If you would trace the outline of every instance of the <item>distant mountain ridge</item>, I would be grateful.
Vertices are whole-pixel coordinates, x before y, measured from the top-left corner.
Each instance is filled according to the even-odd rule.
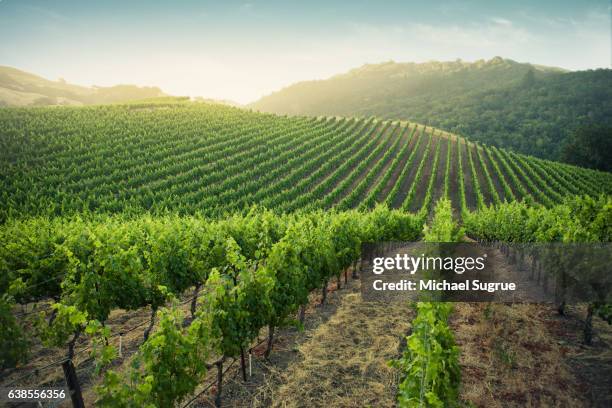
[[[432,125],[464,136],[473,140],[551,159],[558,159],[563,145],[573,130],[578,126],[593,123],[612,124],[612,70],[606,69],[572,72],[559,68],[518,62],[496,56],[490,60],[413,63],[396,63],[391,61],[379,64],[368,64],[324,80],[300,82],[264,97],[247,106],[256,110],[281,114],[308,115],[373,116],[392,119],[403,119]]]
[[[34,106],[57,105],[79,105],[100,104],[120,102],[137,99],[146,99],[167,96],[157,87],[140,87],[133,85],[120,85],[108,87],[87,87],[70,84],[62,80],[56,81],[51,81],[36,75],[7,66],[0,66],[0,106]]]
[[[389,61],[377,64],[364,64],[363,66],[350,70],[346,73],[337,74],[331,78],[358,76],[363,74],[388,73],[394,76],[417,74],[432,74],[436,73],[449,74],[458,73],[472,70],[474,68],[485,70],[495,70],[499,68],[509,69],[519,67],[529,69],[531,68],[544,73],[560,73],[571,72],[562,68],[526,63],[520,63],[512,60],[499,57],[495,57],[488,61],[483,59],[472,62],[469,62],[458,59],[454,61],[430,61],[421,63],[411,62],[400,62]]]

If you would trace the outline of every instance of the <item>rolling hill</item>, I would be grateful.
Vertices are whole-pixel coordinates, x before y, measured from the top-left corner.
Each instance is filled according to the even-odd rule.
[[[62,80],[56,81],[51,81],[36,75],[6,66],[0,66],[0,106],[33,106],[56,105],[81,105],[114,103],[137,99],[153,98],[163,96],[163,92],[158,87],[139,87],[132,85],[120,85],[109,87],[86,87],[69,84]]]
[[[612,125],[612,70],[568,72],[561,69],[523,63],[497,57],[487,61],[481,60],[471,63],[461,61],[447,62],[369,64],[325,80],[301,82],[264,97],[248,106],[260,111],[294,115],[310,115],[375,116],[384,118],[408,120],[423,123],[465,136],[471,140],[549,159],[560,159],[563,146],[574,130],[583,125],[597,124]]]
[[[185,406],[215,399],[217,406],[253,405],[239,387],[247,387],[255,393],[271,389],[268,367],[287,371],[288,380],[266,406],[283,406],[292,399],[334,401],[343,393],[343,406],[356,406],[360,400],[390,407],[405,383],[398,377],[404,368],[391,368],[388,360],[411,356],[413,339],[434,339],[437,332],[476,357],[462,362],[457,345],[438,359],[438,379],[451,367],[456,374],[448,387],[434,395],[440,400],[485,402],[542,398],[542,390],[566,389],[573,406],[595,406],[573,402],[586,394],[566,367],[564,351],[541,353],[542,346],[565,344],[584,352],[585,346],[576,342],[575,333],[583,331],[585,339],[610,334],[598,324],[583,330],[583,320],[567,313],[563,321],[580,322],[574,331],[563,329],[564,338],[548,331],[547,316],[559,314],[557,305],[502,306],[508,315],[493,325],[484,308],[453,311],[450,302],[422,302],[412,311],[405,302],[370,302],[358,296],[369,266],[359,265],[362,242],[454,242],[469,238],[499,242],[488,249],[492,260],[506,271],[519,263],[530,255],[503,258],[504,242],[610,242],[612,174],[567,165],[478,144],[439,129],[408,122],[367,118],[280,116],[181,98],[155,98],[145,101],[81,107],[0,108],[0,246],[0,370],[4,387],[41,388],[63,383],[64,372],[72,370],[82,389],[72,394],[88,406]],[[483,379],[512,368],[545,381],[517,387],[514,375],[495,384],[494,392],[478,393]],[[507,352],[528,357],[511,366],[482,346],[502,339],[514,347]],[[303,343],[298,354],[286,323],[296,315],[316,347]],[[600,302],[588,307],[588,316],[611,320],[608,304]],[[592,386],[599,400],[610,400],[605,377]],[[591,353],[584,357],[598,373],[610,361]],[[539,263],[537,275],[545,282],[561,279]],[[326,385],[339,379],[354,385],[348,390]],[[338,310],[326,312],[326,305],[336,302]],[[449,320],[450,312],[466,317]],[[384,245],[405,252],[408,247]],[[539,362],[551,373],[542,375]],[[401,344],[408,327],[412,334]],[[103,344],[105,356],[96,354]],[[242,371],[243,381],[233,381]]]
[[[439,197],[448,196],[457,211],[473,210],[489,203],[524,200],[548,206],[561,201],[565,195],[612,193],[612,174],[560,164],[474,143],[441,130],[412,123],[386,120],[325,117],[283,117],[214,104],[162,100],[155,102],[87,107],[39,108],[0,108],[0,121],[4,136],[0,141],[0,219],[40,215],[63,215],[86,212],[107,213],[177,212],[181,214],[201,213],[211,216],[219,216],[256,205],[287,212],[303,209],[330,208],[371,208],[378,202],[413,212],[426,211]]]

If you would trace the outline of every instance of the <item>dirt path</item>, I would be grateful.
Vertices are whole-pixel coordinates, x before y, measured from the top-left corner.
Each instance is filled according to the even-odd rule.
[[[462,386],[461,397],[479,407],[588,407],[588,402],[582,398],[583,392],[564,359],[561,348],[549,334],[543,321],[543,316],[553,312],[537,305],[523,304],[507,305],[503,304],[467,303],[456,304],[455,312],[451,320],[451,327],[461,351],[460,362],[462,373]]]
[[[385,407],[395,406],[397,371],[387,366],[387,361],[400,357],[403,339],[408,330],[412,312],[405,303],[399,302],[392,304],[361,301],[360,281],[349,282],[349,286],[333,293],[328,299],[330,303],[322,308],[313,306],[308,312],[304,332],[288,328],[279,336],[270,363],[259,357],[254,358],[254,376],[245,385],[239,377],[228,384],[225,390],[224,405],[235,407],[336,407],[368,406]],[[211,397],[201,400],[198,406],[210,406]]]
[[[251,358],[251,376],[246,384],[241,380],[238,362],[234,364],[225,375],[223,394],[223,407],[310,407],[395,406],[397,372],[386,365],[389,360],[399,357],[405,346],[404,338],[410,328],[414,313],[402,302],[365,302],[361,300],[360,281],[349,278],[348,284],[343,283],[338,291],[336,282],[330,285],[326,305],[320,306],[320,293],[311,294],[303,331],[291,327],[278,331],[270,360],[264,359],[265,342],[254,348]],[[582,343],[582,333],[585,305],[567,307],[565,316],[560,316],[553,305],[522,304],[456,303],[450,324],[461,352],[460,361],[462,372],[461,398],[477,407],[612,407],[612,327],[598,318],[594,319],[594,341],[589,347]],[[114,331],[135,327],[147,322],[149,312],[146,308],[135,313],[114,312],[108,323]],[[96,399],[90,387],[97,382],[92,376],[91,363],[77,359],[79,376],[88,406]],[[126,357],[132,355],[142,341],[142,329],[138,329],[123,336],[123,350]],[[511,276],[513,268],[498,250],[487,251],[500,276]],[[216,391],[214,386],[195,401],[193,407],[212,407]],[[37,364],[55,357],[63,351],[50,349]],[[32,383],[36,385],[53,384],[52,373]],[[76,349],[87,346],[83,340]],[[57,375],[61,382],[61,369]]]
[[[585,307],[570,307],[565,317],[558,314],[554,305],[518,303],[511,304],[471,303],[457,303],[450,323],[461,351],[460,362],[462,369],[462,398],[478,407],[607,407],[612,406],[612,328],[599,319],[595,323],[595,329],[598,334],[592,346],[585,346],[582,342],[582,330]],[[502,275],[506,272],[513,273],[513,266],[508,264],[499,251],[495,250],[489,260]]]
[[[588,346],[583,343],[582,334],[586,312],[586,305],[567,307],[565,316],[560,316],[553,310],[546,314],[545,324],[560,346],[566,360],[571,367],[573,373],[581,383],[583,389],[592,406],[598,408],[607,408],[612,406],[612,327],[600,318],[594,318],[594,338],[592,344]]]
[[[320,327],[314,334],[312,340],[298,348],[304,357],[300,363],[284,373],[285,384],[278,391],[273,406],[288,406],[335,407],[372,406],[383,407],[395,405],[396,385],[396,371],[387,365],[388,361],[400,355],[402,339],[409,327],[410,318],[407,306],[401,303],[391,305],[361,301],[361,294],[355,293],[346,297],[336,314],[327,325]]]
[[[231,371],[224,389],[223,406],[242,407],[312,407],[395,406],[397,373],[386,365],[387,361],[398,357],[405,346],[403,339],[409,329],[414,313],[402,302],[379,303],[361,301],[360,280],[349,280],[349,284],[338,290],[332,284],[327,306],[318,306],[320,294],[312,294],[304,330],[284,329],[278,335],[270,362],[263,358],[263,345],[255,349],[252,360],[253,375],[246,384],[241,381],[237,366]],[[461,399],[474,407],[610,407],[612,400],[612,328],[600,320],[595,321],[596,336],[592,346],[583,346],[581,338],[583,307],[568,308],[567,316],[559,316],[553,305],[526,304],[456,303],[450,324],[461,351],[460,362],[462,373]],[[514,266],[509,264],[499,250],[491,249],[488,253],[501,279],[512,276]],[[211,407],[214,396],[212,392],[201,397],[195,406]]]

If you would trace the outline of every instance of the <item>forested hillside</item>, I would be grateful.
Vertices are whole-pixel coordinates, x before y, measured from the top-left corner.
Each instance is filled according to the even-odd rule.
[[[521,63],[497,57],[487,61],[465,62],[387,63],[364,66],[326,80],[301,82],[265,97],[250,105],[254,109],[282,114],[303,115],[354,115],[366,117],[372,115],[385,118],[409,120],[434,126],[466,137],[471,140],[549,159],[561,160],[563,147],[572,133],[583,125],[612,125],[612,70],[569,72],[559,69]]]

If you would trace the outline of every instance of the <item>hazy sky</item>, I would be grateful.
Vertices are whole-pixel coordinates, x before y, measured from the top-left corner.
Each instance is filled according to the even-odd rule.
[[[325,78],[366,63],[464,59],[469,61],[496,56],[575,70],[611,66],[610,2],[606,0],[506,1],[358,1],[311,0],[295,1],[111,1],[0,0],[0,65],[9,65],[52,79],[64,78],[69,82],[85,85],[111,85],[121,83],[159,86],[170,94],[229,99],[245,103],[300,80]]]

